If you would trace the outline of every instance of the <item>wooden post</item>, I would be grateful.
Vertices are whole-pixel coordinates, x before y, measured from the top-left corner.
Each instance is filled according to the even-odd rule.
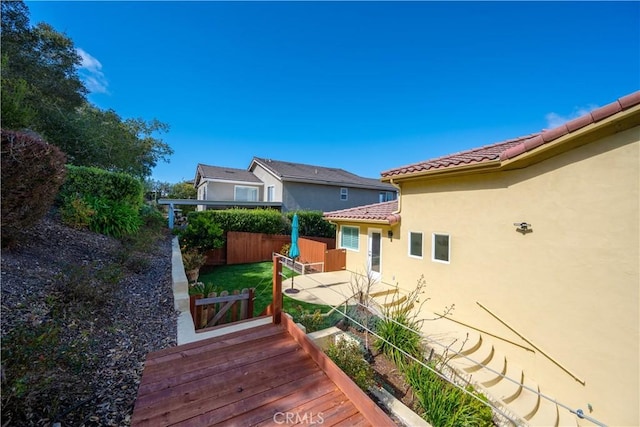
[[[231,322],[235,322],[239,320],[238,315],[238,309],[239,301],[235,301],[232,306],[230,312],[231,310],[230,318],[231,316]],[[237,296],[238,294],[239,296],[239,289],[238,291],[237,289],[233,291],[233,295]]]
[[[254,312],[253,314],[254,308],[254,303],[253,299],[254,299],[255,288],[250,288],[249,291],[249,296],[248,300],[247,309],[248,314],[246,318],[253,318],[254,316]]]
[[[274,255],[272,258],[273,262],[273,295],[272,299],[273,311],[273,324],[281,324],[282,298],[282,267],[278,257]]]

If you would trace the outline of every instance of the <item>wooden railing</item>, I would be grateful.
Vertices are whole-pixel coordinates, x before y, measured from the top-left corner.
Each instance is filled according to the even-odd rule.
[[[192,295],[190,298],[190,307],[196,331],[200,329],[206,328],[252,318],[253,316],[253,303],[255,290],[252,288],[248,289],[244,288],[240,293],[237,289],[230,295],[228,291],[222,291],[219,296],[215,292],[211,293],[205,299],[204,295]]]

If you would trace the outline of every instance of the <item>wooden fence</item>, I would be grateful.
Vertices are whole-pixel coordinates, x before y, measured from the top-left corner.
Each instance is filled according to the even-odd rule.
[[[190,296],[190,309],[196,330],[252,318],[253,316],[253,304],[255,288],[245,289],[240,293],[237,289],[230,295],[228,291],[222,291],[219,296],[215,292],[211,293],[205,298],[204,295],[194,295]]]
[[[273,253],[279,253],[283,246],[290,243],[292,237],[288,235],[273,235],[260,233],[230,232],[226,234],[226,244],[221,248],[208,251],[206,265],[227,265],[271,261]],[[298,260],[303,263],[324,265],[321,271],[336,271],[346,268],[346,253],[343,249],[335,250],[335,238],[301,237],[298,241],[301,255]]]
[[[337,271],[346,269],[346,249],[333,249],[325,251],[324,259],[325,271]]]

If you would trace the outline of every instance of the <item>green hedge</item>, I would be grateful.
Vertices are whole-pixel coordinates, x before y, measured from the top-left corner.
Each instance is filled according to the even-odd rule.
[[[299,236],[305,236],[335,238],[336,229],[335,225],[330,223],[323,218],[323,212],[319,211],[301,211],[295,212],[287,212],[286,216],[291,224],[294,214],[297,213],[299,222]]]
[[[247,232],[271,234],[286,234],[290,233],[290,226],[279,211],[270,209],[230,209],[226,210],[210,210],[190,213],[188,216],[188,224],[200,217],[204,217],[216,224],[225,232],[230,231]]]
[[[67,178],[61,189],[59,199],[63,222],[70,226],[78,228],[88,228],[95,232],[120,238],[124,236],[135,234],[143,223],[141,213],[149,213],[142,209],[143,205],[143,185],[141,181],[125,173],[112,172],[93,167],[67,165]]]
[[[190,213],[188,217],[189,222],[202,216],[219,225],[224,232],[231,231],[273,234],[291,234],[291,223],[295,212],[290,212],[283,214],[276,210],[270,209],[241,209],[237,208],[225,210],[209,210]],[[324,220],[320,211],[298,211],[299,227],[299,236],[326,237],[335,238],[335,226]]]
[[[120,203],[127,205],[136,210],[142,206],[143,200],[143,185],[141,181],[128,174],[113,172],[94,167],[90,167],[67,165],[67,178],[61,189],[60,194],[60,199],[68,199],[94,197]]]

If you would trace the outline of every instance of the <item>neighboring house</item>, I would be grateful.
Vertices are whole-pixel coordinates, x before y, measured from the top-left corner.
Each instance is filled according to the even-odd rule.
[[[397,191],[393,186],[375,179],[361,177],[341,169],[258,158],[254,157],[248,170],[218,167],[199,164],[196,172],[195,185],[198,190],[198,200],[217,202],[219,207],[234,206],[238,201],[243,202],[243,206],[255,205],[280,207],[282,211],[305,210],[316,210],[325,211],[352,207],[364,204],[396,199]]]
[[[639,426],[639,364],[640,212],[640,92],[636,92],[552,130],[382,172],[382,180],[400,188],[399,201],[325,213],[325,218],[337,224],[338,247],[347,248],[347,269],[355,271],[368,267],[383,281],[408,289],[424,274],[429,300],[423,309],[439,313],[447,305],[456,304],[451,318],[514,343],[498,340],[495,348],[506,354],[507,363],[518,363],[525,378],[536,380],[543,392],[574,408],[583,408],[585,414],[610,425]],[[523,351],[518,343],[531,348],[530,342],[536,346],[536,351]]]
[[[213,208],[228,208],[238,206],[251,206],[258,207],[259,202],[263,200],[264,188],[264,184],[253,174],[247,170],[198,164],[197,166],[194,184],[197,190],[197,199],[202,200],[218,202],[214,205],[208,207]],[[203,205],[198,205],[198,210],[203,210],[207,208]]]

